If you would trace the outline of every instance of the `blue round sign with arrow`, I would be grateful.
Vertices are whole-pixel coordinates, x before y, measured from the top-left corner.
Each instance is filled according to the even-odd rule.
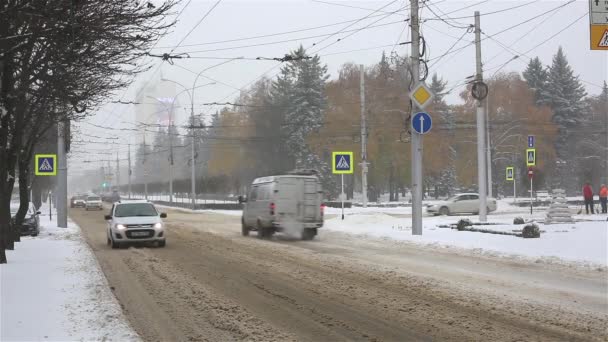
[[[423,112],[419,112],[414,115],[411,121],[411,124],[414,131],[420,134],[424,134],[429,132],[431,130],[432,126],[432,121],[431,116],[427,113]]]

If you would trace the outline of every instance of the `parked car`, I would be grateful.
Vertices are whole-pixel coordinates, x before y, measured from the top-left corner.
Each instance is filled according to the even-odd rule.
[[[103,208],[102,202],[100,197],[96,195],[88,195],[86,199],[85,206],[85,210],[102,210]]]
[[[41,213],[36,208],[34,204],[30,202],[23,222],[20,228],[20,233],[23,237],[23,235],[37,236],[40,232],[40,227],[39,216]],[[14,223],[17,213],[19,209],[19,204],[17,203],[15,204],[11,204],[10,209],[11,213],[11,217]]]
[[[70,207],[72,208],[76,208],[80,207],[83,208],[85,207],[86,195],[76,194],[78,195],[72,196],[72,197],[70,201]]]
[[[314,174],[302,173],[304,174],[290,174],[259,178],[255,179],[252,184],[247,198],[240,197],[239,202],[244,203],[242,222],[242,235],[247,236],[250,231],[256,231],[259,238],[269,237],[276,232],[288,231],[300,234],[302,240],[312,240],[317,234],[317,229],[323,227],[324,219],[323,189],[319,180]]]
[[[107,243],[114,249],[130,243],[155,243],[160,247],[166,246],[165,227],[162,219],[168,216],[164,213],[159,213],[156,209],[153,203],[145,200],[127,200],[117,202],[113,204],[109,215],[103,216],[107,222]]]
[[[426,211],[430,214],[439,215],[447,215],[467,213],[475,214],[479,214],[480,201],[478,193],[464,193],[462,194],[458,194],[444,201],[428,206]],[[496,210],[496,200],[493,198],[487,198],[487,211],[488,213]]]

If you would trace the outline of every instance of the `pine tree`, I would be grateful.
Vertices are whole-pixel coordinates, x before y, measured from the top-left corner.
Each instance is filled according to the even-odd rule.
[[[578,77],[574,75],[572,70],[561,47],[560,47],[556,55],[554,56],[552,65],[549,69],[546,91],[543,96],[547,103],[551,106],[554,111],[553,121],[561,127],[568,128],[574,125],[581,123],[585,106],[583,100],[586,95],[585,90]]]
[[[555,145],[558,162],[556,182],[553,186],[565,187],[569,190],[572,191],[578,187],[575,177],[576,170],[580,169],[578,161],[576,158],[577,149],[575,141],[577,137],[572,133],[572,129],[583,124],[585,117],[586,105],[584,99],[586,92],[580,81],[571,68],[561,47],[553,59],[552,65],[549,69],[546,90],[542,95],[543,101],[548,104],[552,109],[554,114],[552,120],[558,127],[559,131]]]
[[[546,90],[548,78],[548,73],[538,57],[536,57],[530,61],[526,69],[523,73],[524,78],[528,84],[529,87],[535,91],[536,104],[540,106],[541,105],[546,104],[544,96],[546,95]]]
[[[325,188],[331,192],[335,186],[328,164],[311,151],[306,140],[309,135],[320,130],[324,122],[324,114],[327,103],[325,91],[325,84],[329,76],[327,72],[327,66],[321,64],[320,57],[316,55],[311,57],[294,60],[282,69],[280,75],[274,83],[271,91],[274,103],[281,105],[285,113],[282,134],[284,138],[287,152],[295,164],[295,168],[314,169],[319,171]],[[301,45],[300,48],[291,54],[295,57],[306,57],[306,51]]]

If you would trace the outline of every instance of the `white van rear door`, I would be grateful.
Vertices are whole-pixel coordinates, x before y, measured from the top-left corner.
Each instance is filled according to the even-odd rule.
[[[300,200],[302,191],[301,192],[300,180],[295,178],[286,177],[284,178],[280,178],[275,188],[276,210],[277,217],[281,220],[287,219],[294,220],[299,219],[298,204]]]
[[[305,222],[310,222],[318,220],[320,216],[320,204],[318,188],[318,184],[317,179],[305,178],[303,184],[303,204],[302,202],[303,210],[303,218]]]

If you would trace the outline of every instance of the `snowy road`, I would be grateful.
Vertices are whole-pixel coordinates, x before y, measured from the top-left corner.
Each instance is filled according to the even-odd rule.
[[[209,213],[190,213],[167,209],[169,233],[167,248],[132,248],[125,250],[111,250],[105,243],[105,224],[101,214],[72,210],[70,216],[82,229],[130,322],[144,340],[300,340],[304,341],[375,340],[605,340],[608,323],[608,284],[605,271],[548,264],[526,263],[512,259],[462,253],[453,249],[401,244],[386,240],[366,239],[339,232],[322,231],[317,241],[303,242],[276,236],[269,241],[240,237],[239,217]]]

